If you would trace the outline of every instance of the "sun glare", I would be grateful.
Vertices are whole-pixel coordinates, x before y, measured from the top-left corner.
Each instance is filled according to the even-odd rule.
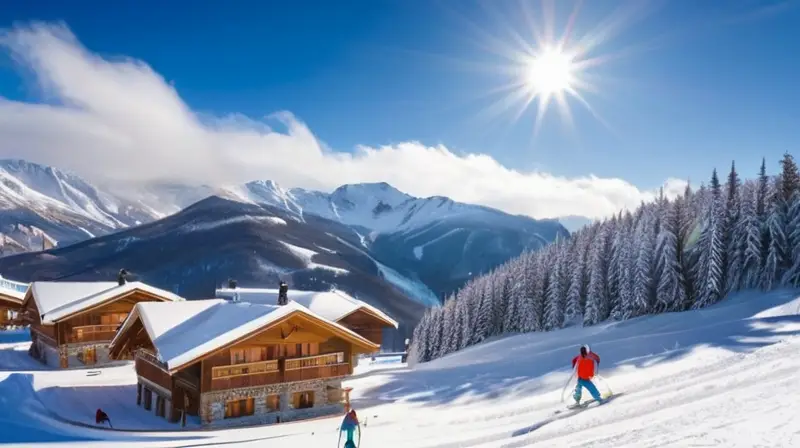
[[[601,91],[596,83],[603,77],[596,71],[600,66],[619,55],[600,51],[600,47],[609,38],[615,35],[628,19],[634,17],[639,10],[641,2],[634,2],[630,5],[632,9],[620,8],[607,18],[599,18],[597,27],[579,35],[577,18],[581,3],[577,1],[567,19],[562,32],[557,33],[555,0],[542,0],[543,7],[540,13],[527,4],[521,4],[522,8],[510,21],[503,20],[502,14],[486,5],[487,15],[495,18],[497,32],[506,36],[497,35],[476,25],[471,27],[479,33],[478,38],[482,49],[499,58],[488,64],[477,64],[479,69],[485,69],[502,74],[504,82],[480,96],[492,96],[499,94],[500,98],[483,108],[479,114],[490,119],[510,112],[513,116],[512,123],[518,121],[535,102],[535,118],[532,134],[537,134],[551,105],[556,107],[562,119],[574,129],[573,117],[570,103],[575,101],[610,130],[609,126],[589,103],[585,95]],[[517,31],[518,17],[522,19],[526,29]]]
[[[526,74],[525,79],[528,88],[532,90],[537,94],[544,96],[549,96],[562,93],[573,88],[576,70],[570,57],[563,52],[552,48],[547,48],[538,55],[530,60],[526,68]]]

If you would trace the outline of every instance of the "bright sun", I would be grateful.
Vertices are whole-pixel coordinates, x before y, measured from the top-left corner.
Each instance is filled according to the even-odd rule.
[[[530,60],[526,69],[526,81],[527,87],[533,91],[534,95],[539,95],[546,99],[551,96],[561,94],[566,91],[572,90],[575,79],[575,75],[576,69],[571,58],[565,53],[554,48],[546,48],[538,55]]]
[[[556,31],[555,0],[542,0],[542,11],[539,15],[527,4],[521,5],[522,9],[518,15],[522,18],[526,29],[516,30],[516,17],[504,23],[501,11],[489,11],[498,19],[500,36],[476,27],[482,48],[498,58],[487,65],[477,64],[479,70],[487,69],[502,75],[502,82],[482,96],[498,95],[497,99],[482,109],[481,114],[491,118],[511,113],[513,123],[520,119],[532,106],[536,108],[533,131],[537,135],[550,106],[555,106],[566,124],[573,128],[574,124],[570,102],[576,102],[582,106],[595,118],[610,129],[608,125],[594,109],[583,95],[600,92],[597,83],[603,77],[595,70],[618,55],[600,52],[599,48],[609,37],[619,33],[619,27],[637,12],[621,8],[606,19],[600,20],[600,25],[584,34],[577,35],[577,18],[581,2],[575,4],[561,33]]]

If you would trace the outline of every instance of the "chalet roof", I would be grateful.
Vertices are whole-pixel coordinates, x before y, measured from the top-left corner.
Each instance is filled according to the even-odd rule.
[[[120,285],[116,282],[66,282],[39,281],[31,283],[29,291],[38,308],[41,318],[42,324],[53,324],[65,317],[70,316],[103,303],[115,297],[138,290],[173,301],[183,301],[184,299],[168,291],[139,282],[130,282]]]
[[[7,300],[22,303],[29,285],[29,284],[6,279],[0,276],[0,294]]]
[[[255,304],[243,302],[232,302],[222,299],[210,299],[178,302],[143,302],[137,303],[111,342],[112,348],[118,340],[136,320],[140,319],[157,352],[158,359],[166,364],[167,369],[171,371],[181,367],[253,333],[294,313],[300,313],[319,321],[321,325],[330,327],[356,344],[371,349],[377,348],[377,346],[354,332],[323,318],[297,303],[290,303],[284,306]]]
[[[290,301],[296,302],[327,319],[336,322],[361,309],[375,315],[389,325],[397,328],[399,323],[380,310],[339,290],[325,291],[310,291],[290,290],[287,295]],[[232,299],[238,295],[238,300],[245,302],[263,304],[277,304],[278,289],[256,288],[238,288],[224,288],[215,290],[217,297]]]

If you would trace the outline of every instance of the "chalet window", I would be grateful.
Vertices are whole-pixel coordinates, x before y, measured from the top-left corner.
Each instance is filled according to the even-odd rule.
[[[314,391],[304,391],[302,392],[297,392],[292,395],[292,399],[291,404],[293,409],[301,409],[312,408],[314,405]]]
[[[280,395],[274,394],[276,395],[270,395],[266,397],[266,405],[268,412],[276,412],[280,410]]]
[[[108,314],[105,314],[100,317],[100,321],[96,324],[109,325],[118,324],[123,322],[127,316],[127,313],[112,313]]]
[[[225,418],[235,418],[252,415],[254,414],[254,398],[248,398],[244,399],[226,401],[225,412]]]

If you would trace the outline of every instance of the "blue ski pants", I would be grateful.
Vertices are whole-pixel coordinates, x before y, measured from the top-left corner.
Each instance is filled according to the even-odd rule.
[[[594,399],[599,402],[601,400],[601,396],[598,390],[591,380],[583,379],[579,378],[574,392],[573,397],[577,403],[580,401],[582,393],[582,388],[586,388]]]

